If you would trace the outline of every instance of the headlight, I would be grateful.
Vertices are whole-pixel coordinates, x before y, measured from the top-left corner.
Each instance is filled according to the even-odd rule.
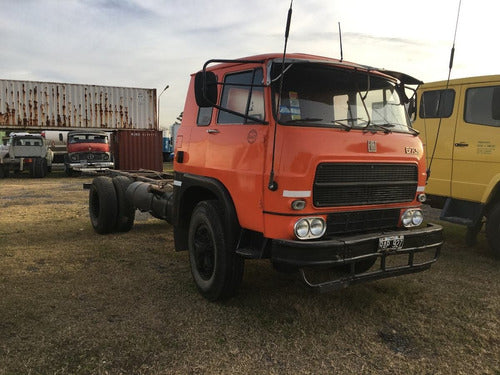
[[[71,160],[74,161],[78,161],[78,155],[74,154],[75,155],[71,155]]]
[[[318,237],[322,236],[325,232],[326,228],[325,224],[323,220],[318,218],[316,218],[311,220],[310,225],[310,231],[313,236]]]
[[[309,232],[309,228],[310,229],[308,221],[305,219],[300,219],[295,225],[295,233],[296,235],[299,239],[306,238]]]
[[[421,225],[423,221],[423,214],[421,210],[419,209],[407,209],[403,214],[401,218],[401,222],[403,226],[407,228],[411,227],[415,227]]]
[[[304,218],[300,219],[295,223],[294,230],[295,234],[297,238],[302,240],[307,239],[313,239],[321,237],[325,233],[326,229],[326,224],[323,218],[313,217],[311,218]]]
[[[103,159],[104,160],[108,160],[109,159],[109,155],[108,154],[104,154]]]
[[[414,226],[418,226],[421,225],[424,219],[423,214],[421,210],[415,210],[412,218],[412,222]]]

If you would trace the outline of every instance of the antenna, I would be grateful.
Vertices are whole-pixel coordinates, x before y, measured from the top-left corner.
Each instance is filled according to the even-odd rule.
[[[449,84],[454,57],[455,49],[455,45],[458,26],[461,6],[461,0],[459,0],[458,10],[456,20],[454,35],[452,47],[450,54],[449,68],[448,72],[448,76],[446,84],[446,91],[449,87]],[[434,143],[433,150],[427,171],[427,178],[431,177],[430,176],[432,163],[433,162],[437,145],[441,126],[442,122],[442,118],[440,116],[438,126]],[[443,96],[442,91],[440,94],[438,112],[440,108]],[[427,136],[427,130],[426,132],[426,138]]]
[[[277,105],[278,115],[279,119],[280,112],[281,100],[283,85],[283,78],[285,70],[285,63],[287,43],[289,34],[291,20],[292,14],[292,10],[293,0],[290,1],[290,7],[288,11],[285,35],[284,49],[283,54],[281,70],[281,74],[278,99]],[[275,152],[276,144],[277,124],[275,124],[274,130],[272,155],[270,176],[269,178],[268,189],[272,191],[277,191],[278,185],[274,179],[274,174]]]
[[[339,36],[340,48],[340,62],[344,61],[343,60],[343,48],[342,39],[341,26],[339,21],[338,23]]]

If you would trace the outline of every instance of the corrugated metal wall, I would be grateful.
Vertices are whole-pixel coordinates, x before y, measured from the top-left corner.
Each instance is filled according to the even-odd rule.
[[[85,128],[102,129],[145,129],[158,130],[158,125],[156,119],[156,89],[151,89],[120,87],[55,83],[28,81],[0,80],[0,128],[37,129]]]
[[[162,142],[162,131],[145,130],[133,131],[119,130],[113,135],[112,148],[115,158],[115,168],[122,170],[136,170],[143,169],[159,171],[163,171]]]

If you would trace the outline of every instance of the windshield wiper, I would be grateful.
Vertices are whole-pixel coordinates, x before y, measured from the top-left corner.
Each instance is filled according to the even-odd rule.
[[[359,120],[357,119],[340,119],[338,120],[334,120],[331,122],[335,125],[338,125],[342,127],[344,129],[348,131],[350,131],[352,128],[353,127],[343,122],[344,121],[355,120]]]
[[[305,117],[307,118],[295,119],[293,119],[285,121],[282,123],[289,124],[297,123],[310,122],[319,122],[324,120],[321,118],[309,118]]]
[[[419,131],[410,126],[408,126],[408,128],[412,133],[413,135],[417,136],[421,133]]]
[[[363,132],[367,132],[370,131],[370,128],[373,127],[383,130],[385,134],[391,133],[393,131],[389,129],[395,126],[395,125],[387,123],[385,124],[379,124],[368,122],[366,126],[363,128]]]

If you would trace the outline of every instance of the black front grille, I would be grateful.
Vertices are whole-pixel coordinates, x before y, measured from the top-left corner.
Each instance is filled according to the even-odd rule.
[[[313,190],[313,197],[314,205],[318,207],[363,205],[389,203],[408,202],[412,201],[415,197],[418,181],[418,167],[413,164],[372,164],[365,163],[361,164],[347,163],[322,163],[317,167]]]
[[[399,222],[400,210],[398,209],[389,209],[385,210],[354,211],[346,212],[338,212],[327,215],[327,237],[332,235],[366,231],[396,228]]]

